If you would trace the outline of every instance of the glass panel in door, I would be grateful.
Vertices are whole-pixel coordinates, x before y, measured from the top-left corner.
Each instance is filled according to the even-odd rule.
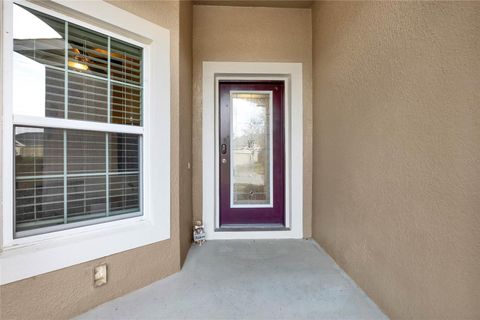
[[[271,126],[272,92],[231,92],[231,107],[232,124],[231,143],[231,189],[232,193],[231,200],[231,207],[251,207],[272,206],[271,165],[271,141],[272,137]]]

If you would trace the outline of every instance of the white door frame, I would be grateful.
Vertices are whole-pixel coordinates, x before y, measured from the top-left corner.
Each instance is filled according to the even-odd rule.
[[[203,203],[203,220],[207,239],[272,239],[303,238],[303,113],[302,84],[302,63],[230,62],[203,62],[202,145]],[[285,194],[286,200],[285,212],[286,230],[261,231],[223,231],[218,229],[219,225],[219,175],[218,150],[217,146],[218,136],[218,82],[225,79],[246,80],[280,80],[285,82],[285,136],[286,190]]]

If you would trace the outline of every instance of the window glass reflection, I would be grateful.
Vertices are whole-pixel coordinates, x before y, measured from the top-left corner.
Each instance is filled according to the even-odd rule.
[[[64,117],[64,72],[55,68],[64,68],[65,62],[65,55],[64,22],[51,17],[15,4],[13,8],[13,36],[14,40],[13,69],[13,109],[15,114],[43,117],[47,116],[56,117]]]
[[[233,205],[270,205],[272,197],[271,195],[270,170],[271,165],[270,156],[271,152],[270,141],[270,124],[271,108],[270,93],[258,93],[241,92],[237,93],[231,93],[232,117],[231,166],[232,199]]]

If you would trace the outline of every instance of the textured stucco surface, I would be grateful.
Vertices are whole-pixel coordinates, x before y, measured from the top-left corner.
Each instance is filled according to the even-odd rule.
[[[179,84],[179,162],[178,160],[180,179],[179,191],[180,229],[180,254],[182,265],[192,242],[192,170],[191,166],[192,158],[192,32],[193,6],[191,1],[180,1],[179,48],[179,74],[180,72]]]
[[[256,7],[271,7],[294,8],[310,8],[312,4],[312,0],[257,0],[194,0],[194,5],[205,5],[228,6],[233,6]]]
[[[191,120],[191,65],[187,65],[191,58],[191,52],[188,48],[191,42],[191,31],[190,27],[191,3],[176,1],[110,1],[115,5],[170,30],[171,34],[171,163],[171,239],[107,257],[9,284],[0,287],[0,319],[44,319],[69,318],[102,303],[158,280],[179,270],[181,263],[181,253],[184,258],[190,244],[191,216],[191,171],[187,169],[191,147],[191,134],[183,126]],[[108,284],[99,288],[93,288],[93,267],[104,262],[108,264]],[[180,134],[180,121],[184,122],[181,129],[187,131]],[[182,48],[182,55],[179,55],[179,48]],[[181,60],[182,67],[178,66]]]
[[[267,62],[303,62],[304,154],[303,158],[304,170],[304,237],[311,237],[311,185],[312,177],[311,173],[312,127],[312,80],[311,13],[311,9],[265,8],[214,6],[203,6],[195,5],[194,9],[193,30],[193,183],[193,213],[194,219],[202,219],[202,61]]]
[[[480,319],[480,34],[480,3],[452,2],[365,3],[328,2],[316,4],[313,11],[314,47],[314,129],[313,236],[338,263],[388,315],[395,319]]]

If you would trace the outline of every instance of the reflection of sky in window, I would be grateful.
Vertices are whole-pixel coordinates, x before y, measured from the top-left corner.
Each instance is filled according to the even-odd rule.
[[[14,51],[13,60],[13,110],[15,114],[45,117],[45,89],[46,83],[45,66]],[[63,38],[55,30],[36,16],[17,5],[14,5],[13,12],[13,39],[54,39]]]
[[[46,85],[45,66],[30,59],[18,53],[14,52],[13,66],[14,70],[13,75],[13,110],[15,115],[16,114],[45,117],[45,87]]]
[[[15,130],[15,134],[31,133],[37,132],[42,133],[44,132],[44,130],[43,128],[25,127],[16,127]]]
[[[51,27],[33,14],[17,5],[14,5],[13,10],[13,39],[60,39],[63,37],[58,33]]]
[[[251,126],[252,122],[260,123],[263,124],[265,120],[266,114],[266,106],[260,105],[254,102],[241,98],[233,98],[233,125],[233,131],[235,138],[249,133]]]

